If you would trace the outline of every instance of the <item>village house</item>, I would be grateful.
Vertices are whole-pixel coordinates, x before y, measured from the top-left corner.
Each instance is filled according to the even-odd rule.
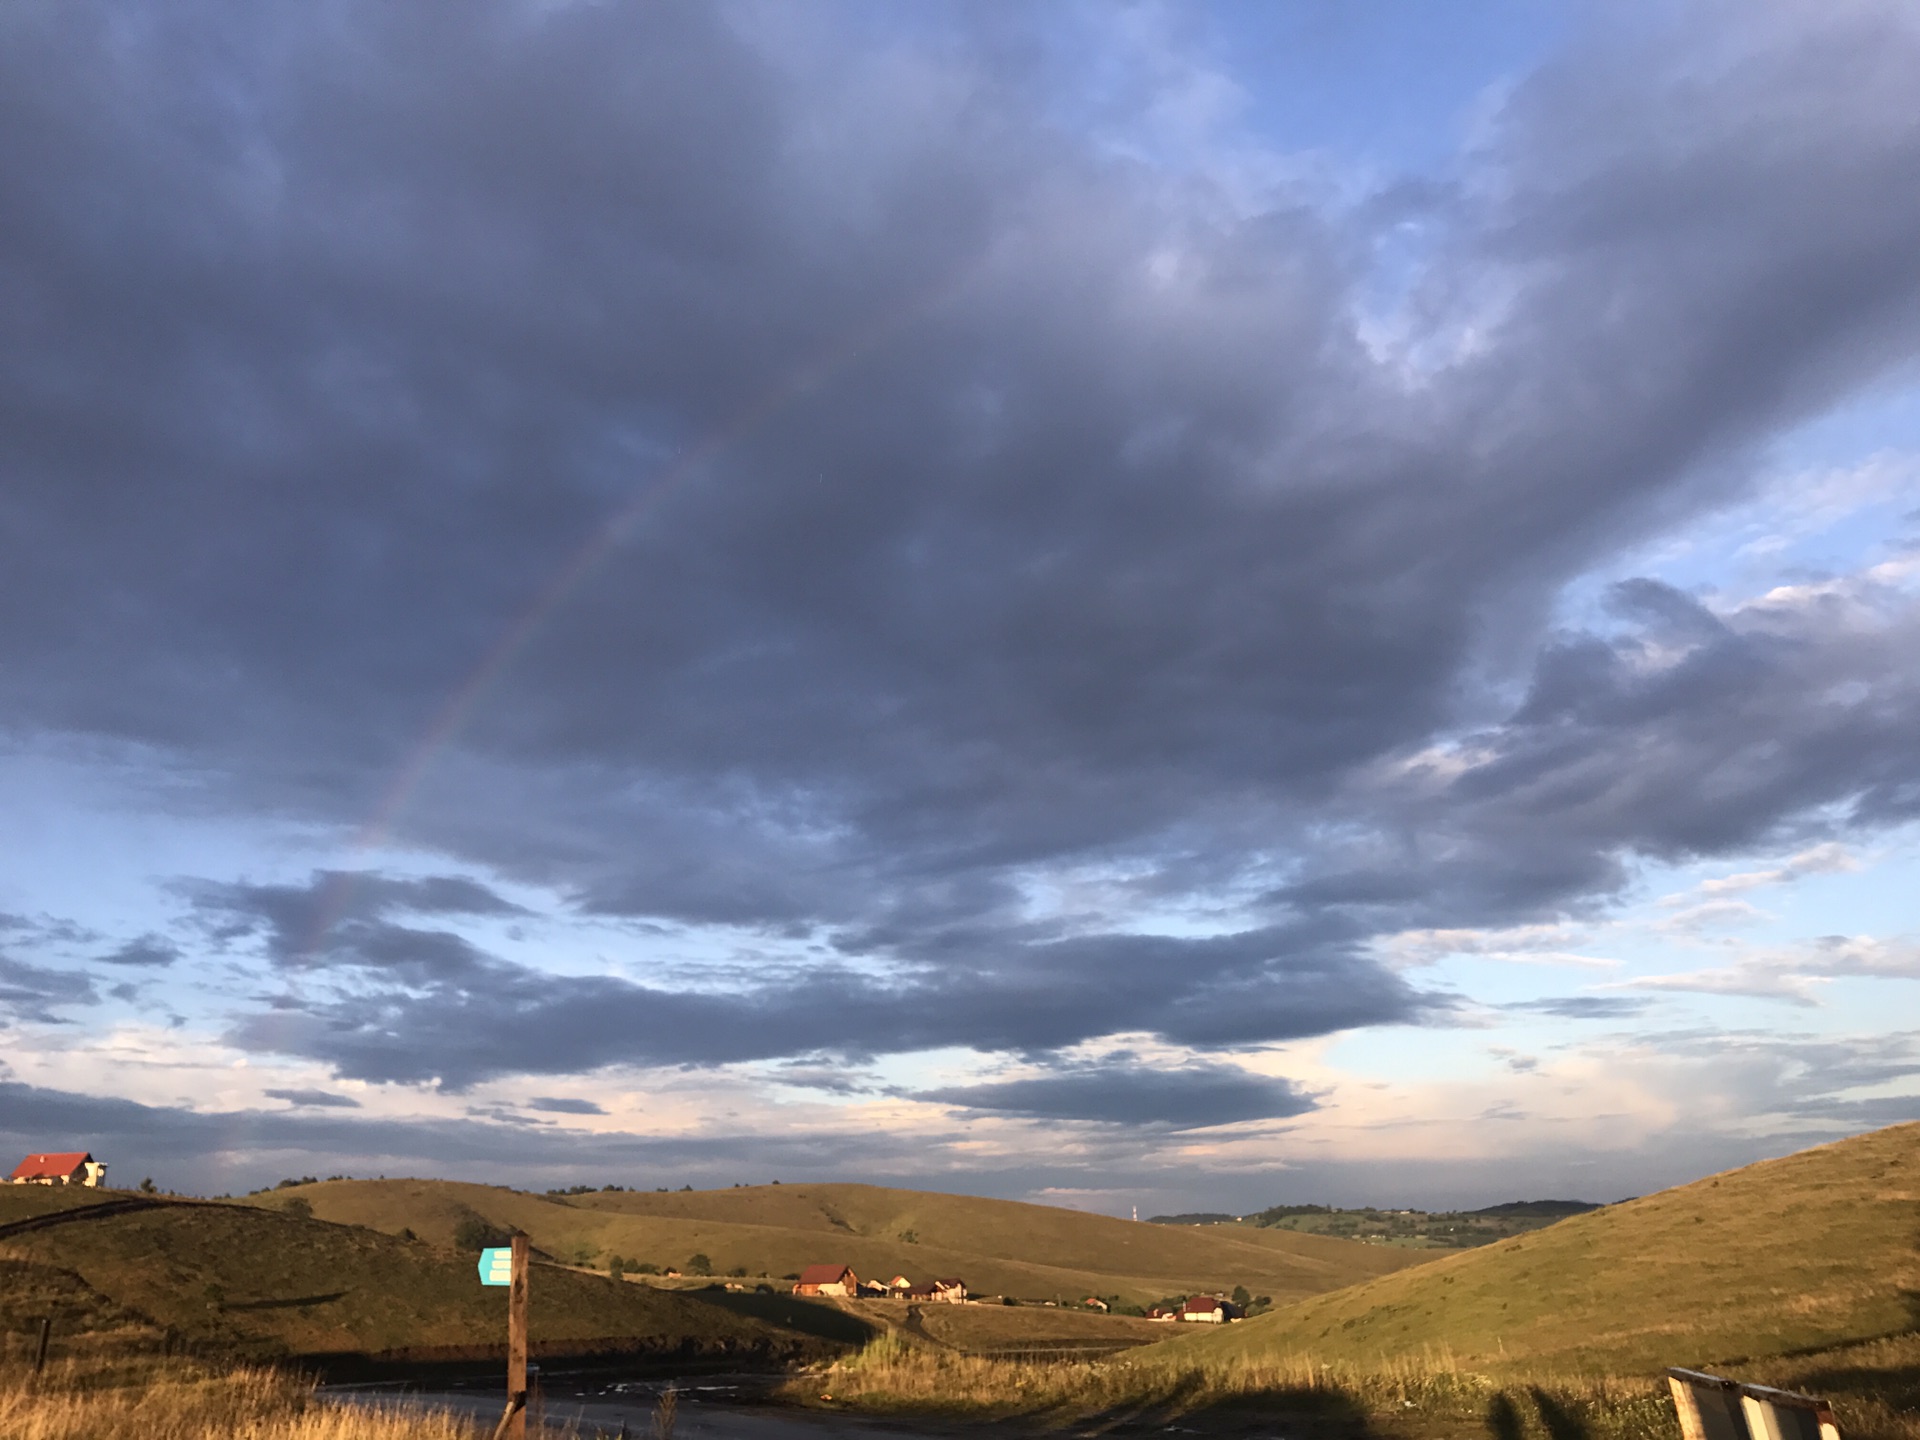
[[[1213,1296],[1194,1296],[1185,1301],[1178,1311],[1179,1319],[1186,1322],[1205,1323],[1222,1323],[1239,1318],[1238,1308],[1225,1301]]]
[[[860,1281],[854,1271],[847,1265],[826,1263],[809,1265],[803,1269],[791,1292],[796,1295],[848,1297],[858,1294]]]
[[[937,1278],[928,1282],[914,1285],[899,1293],[906,1300],[920,1302],[962,1304],[967,1302],[968,1290],[960,1278]]]
[[[97,1188],[104,1182],[107,1165],[96,1161],[89,1152],[61,1152],[28,1155],[15,1169],[9,1178],[12,1184],[78,1185]]]

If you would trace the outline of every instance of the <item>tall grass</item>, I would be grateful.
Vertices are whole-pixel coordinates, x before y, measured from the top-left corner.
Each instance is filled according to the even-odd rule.
[[[36,1377],[24,1369],[0,1377],[0,1435],[9,1440],[475,1440],[471,1424],[443,1412],[400,1406],[379,1409],[317,1402],[311,1383],[277,1371],[257,1369],[216,1371],[186,1363],[107,1367],[69,1362]]]
[[[1491,1373],[1463,1369],[1444,1349],[1382,1360],[1372,1366],[1322,1362],[1307,1354],[1179,1367],[1119,1358],[1096,1361],[1027,1362],[934,1349],[891,1333],[841,1362],[797,1376],[786,1388],[791,1399],[874,1411],[1067,1421],[1164,1419],[1210,1411],[1256,1411],[1268,1419],[1286,1417],[1297,1432],[1409,1436],[1487,1436],[1494,1440],[1678,1440],[1678,1426],[1663,1377],[1566,1374],[1517,1366]],[[1851,1354],[1851,1361],[1751,1367],[1738,1377],[1815,1389],[1836,1399],[1845,1440],[1920,1440],[1914,1384],[1898,1380],[1920,1349],[1919,1340]]]

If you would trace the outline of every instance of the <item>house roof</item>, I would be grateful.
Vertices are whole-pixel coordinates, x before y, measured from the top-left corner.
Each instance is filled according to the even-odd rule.
[[[92,1159],[90,1152],[60,1152],[28,1155],[12,1173],[10,1178],[15,1180],[54,1179],[71,1175]]]
[[[799,1283],[805,1285],[813,1285],[837,1283],[852,1272],[849,1266],[842,1264],[821,1263],[806,1266],[800,1274]]]
[[[1184,1302],[1182,1309],[1184,1313],[1208,1313],[1225,1308],[1224,1302],[1214,1297],[1193,1297]]]
[[[946,1288],[959,1287],[964,1289],[964,1281],[956,1277],[949,1278],[936,1278],[931,1282],[934,1286]]]

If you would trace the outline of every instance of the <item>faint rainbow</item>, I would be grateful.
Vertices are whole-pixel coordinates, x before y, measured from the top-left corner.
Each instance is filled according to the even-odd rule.
[[[632,533],[646,514],[687,483],[700,469],[794,401],[829,381],[856,359],[886,342],[908,325],[956,296],[979,270],[978,261],[970,261],[946,271],[900,304],[839,336],[776,379],[709,433],[675,458],[631,500],[598,527],[558,568],[445,700],[350,843],[349,850],[362,854],[383,846],[438,755],[459,732],[487,692],[556,612]],[[350,908],[359,870],[336,870],[322,886],[309,935],[295,953],[311,956]]]

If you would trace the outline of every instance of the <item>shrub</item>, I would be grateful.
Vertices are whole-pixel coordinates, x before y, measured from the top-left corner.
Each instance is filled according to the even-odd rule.
[[[306,1197],[298,1196],[289,1198],[281,1208],[286,1214],[303,1220],[312,1219],[313,1209],[311,1202]]]
[[[477,1214],[469,1214],[455,1225],[452,1238],[455,1248],[467,1252],[475,1252],[508,1244],[511,1238],[510,1233]]]
[[[705,1253],[697,1252],[687,1261],[687,1269],[690,1274],[697,1276],[710,1276],[712,1272],[712,1261]]]

